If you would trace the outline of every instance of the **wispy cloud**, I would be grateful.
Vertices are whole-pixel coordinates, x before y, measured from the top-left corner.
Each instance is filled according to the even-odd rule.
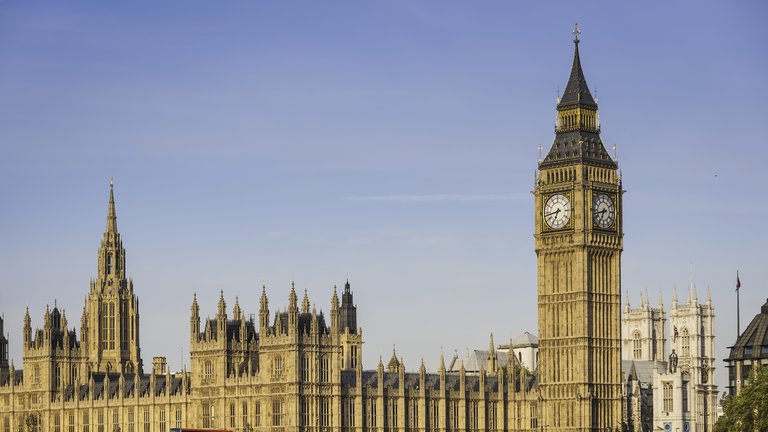
[[[398,195],[385,195],[363,196],[355,196],[345,198],[350,201],[369,202],[462,202],[485,201],[509,201],[522,199],[527,197],[527,194],[502,194],[472,195],[450,194],[439,194],[411,195],[402,194]]]

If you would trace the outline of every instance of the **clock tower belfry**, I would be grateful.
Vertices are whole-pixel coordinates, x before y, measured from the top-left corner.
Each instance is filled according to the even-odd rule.
[[[538,306],[539,356],[538,377],[541,401],[540,427],[553,431],[592,431],[621,430],[622,423],[621,325],[621,269],[620,258],[623,247],[622,210],[622,185],[616,161],[608,154],[601,140],[597,105],[588,88],[581,66],[579,52],[579,30],[576,26],[574,59],[567,86],[557,105],[556,136],[547,156],[539,162],[535,189],[535,246],[538,263]]]

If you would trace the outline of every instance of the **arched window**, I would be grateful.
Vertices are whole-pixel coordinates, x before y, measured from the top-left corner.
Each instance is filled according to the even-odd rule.
[[[203,380],[207,382],[208,381],[210,381],[213,377],[213,366],[211,361],[206,361],[204,364],[203,376]]]
[[[304,354],[302,358],[302,379],[305,383],[306,382],[310,380],[310,358],[308,354]]]
[[[115,303],[110,301],[108,311],[108,317],[109,339],[109,349],[115,349]]]
[[[108,253],[106,257],[107,273],[108,274],[112,274],[113,272],[113,257],[111,253]]]
[[[273,375],[276,376],[282,376],[284,372],[284,361],[282,356],[276,356],[273,361]]]
[[[324,382],[329,382],[329,360],[327,355],[323,355],[321,358],[320,367],[320,381],[326,383]]]
[[[633,358],[636,359],[641,359],[642,355],[642,350],[641,337],[640,332],[636,330],[633,334]]]
[[[101,349],[108,349],[108,306],[106,302],[101,303],[100,311],[101,317]]]
[[[690,340],[689,331],[685,328],[684,327],[681,333],[681,356],[690,356]]]

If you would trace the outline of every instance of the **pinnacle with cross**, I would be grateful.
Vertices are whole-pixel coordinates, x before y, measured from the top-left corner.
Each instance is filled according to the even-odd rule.
[[[581,33],[581,31],[578,26],[578,22],[576,22],[572,34],[574,34],[575,40],[574,38],[574,43],[578,43],[579,41],[579,36]]]

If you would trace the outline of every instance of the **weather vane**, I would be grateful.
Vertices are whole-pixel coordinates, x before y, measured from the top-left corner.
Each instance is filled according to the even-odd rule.
[[[572,33],[575,37],[574,42],[577,43],[579,42],[579,36],[581,33],[581,31],[578,26],[578,22],[576,22],[573,30]]]

